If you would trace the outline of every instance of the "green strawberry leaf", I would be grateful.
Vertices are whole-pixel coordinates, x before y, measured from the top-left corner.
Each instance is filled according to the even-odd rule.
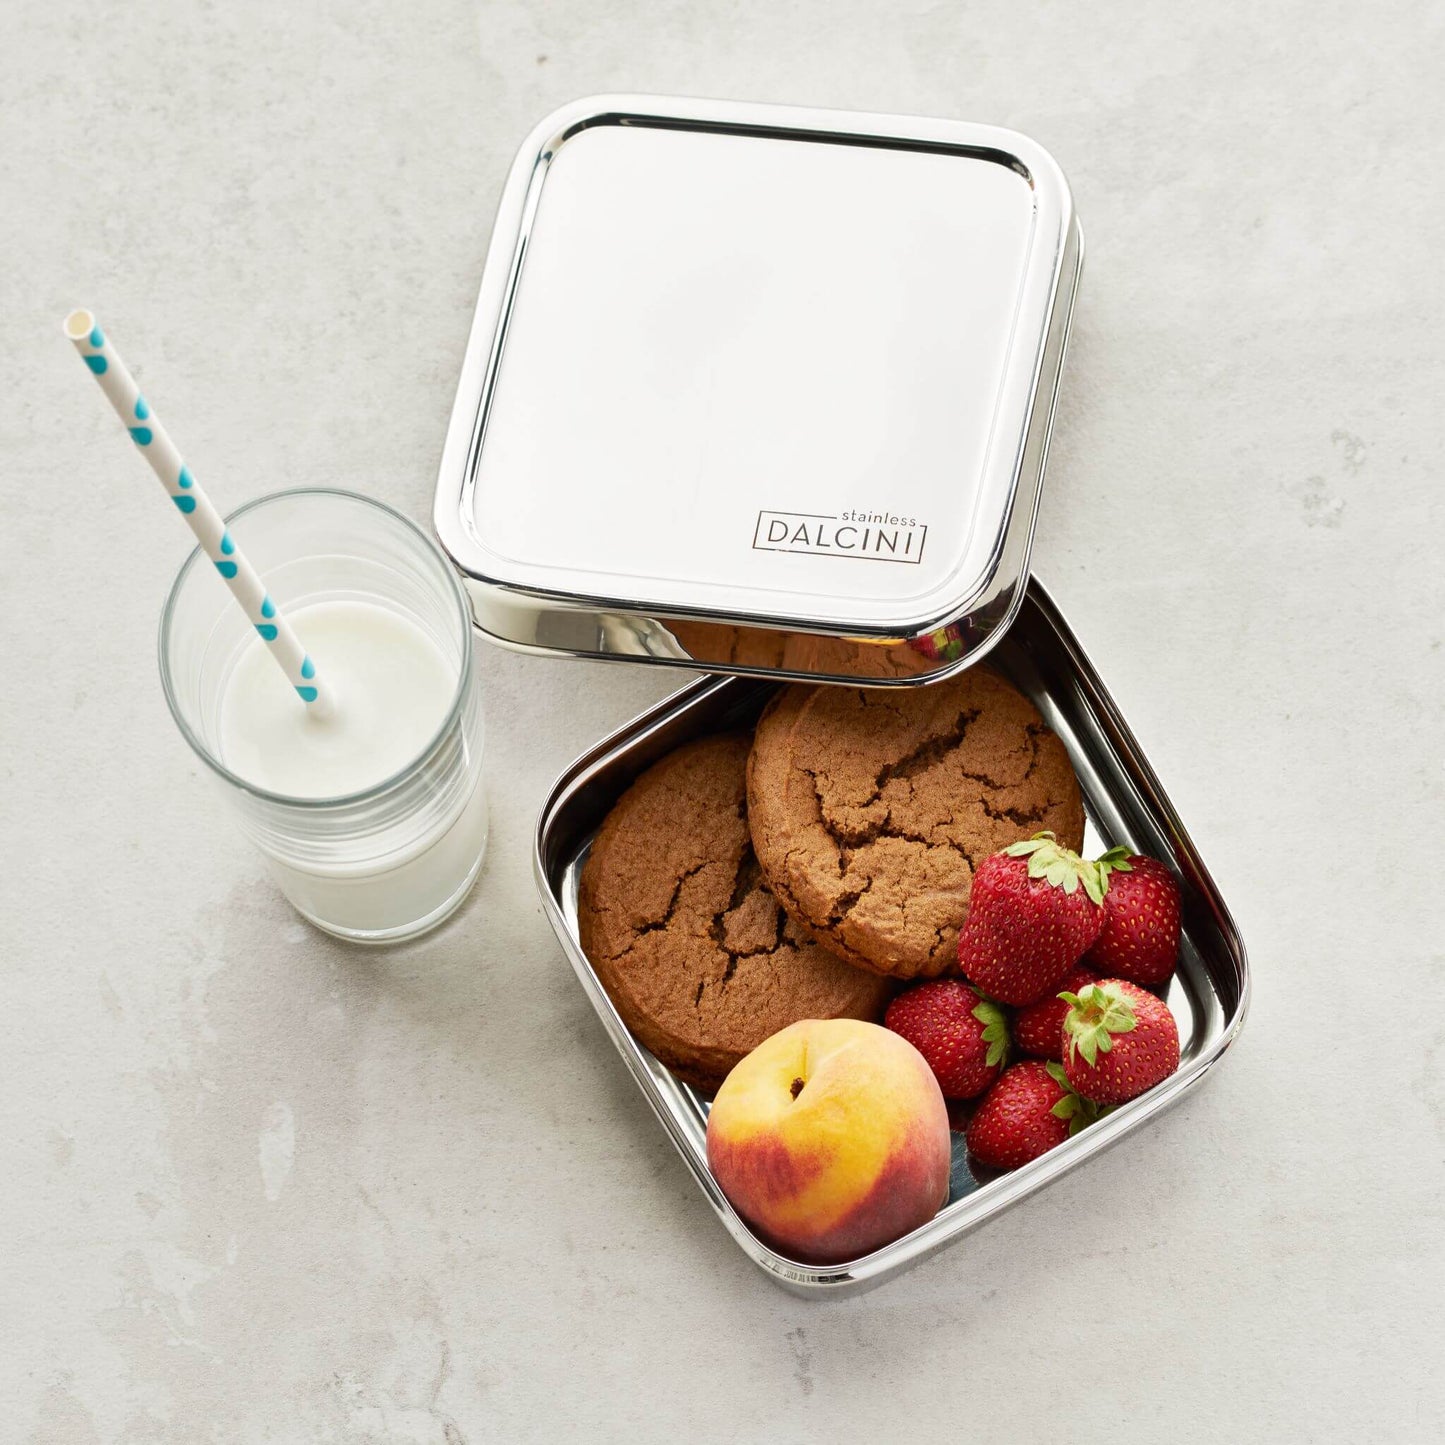
[[[1027,873],[1031,879],[1042,879],[1070,895],[1076,894],[1081,882],[1089,897],[1097,904],[1102,902],[1105,885],[1097,863],[1084,861],[1076,852],[1059,844],[1052,834],[1042,832],[1031,839],[1011,845],[1003,850],[1006,855],[1028,858]]]
[[[1081,1096],[1069,1083],[1063,1067],[1058,1062],[1051,1062],[1046,1065],[1049,1075],[1065,1088],[1066,1094],[1054,1104],[1050,1111],[1052,1116],[1069,1122],[1069,1134],[1071,1138],[1109,1112],[1113,1106],[1102,1106]]]
[[[985,1025],[981,1037],[988,1046],[985,1063],[990,1067],[1000,1065],[1007,1056],[1011,1041],[1005,1014],[999,1005],[975,991],[979,1001],[971,1012],[974,1018]]]
[[[1101,903],[1109,885],[1109,876],[1113,871],[1128,872],[1133,871],[1132,865],[1128,860],[1131,855],[1128,849],[1122,846],[1116,846],[1107,851],[1094,861],[1093,865],[1098,875],[1100,892],[1095,901]]]
[[[1095,1067],[1099,1054],[1112,1051],[1115,1036],[1137,1028],[1137,1019],[1129,1000],[1118,989],[1094,984],[1086,987],[1072,1000],[1064,1021],[1065,1042],[1071,1059],[1081,1053],[1089,1067]]]
[[[1051,863],[1051,854],[1044,852],[1041,844],[1037,849],[1029,854],[1027,873],[1032,878],[1046,877]]]

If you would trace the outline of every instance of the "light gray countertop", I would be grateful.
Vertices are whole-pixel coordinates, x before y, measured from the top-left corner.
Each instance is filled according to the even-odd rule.
[[[1445,1258],[1445,975],[1435,877],[1445,799],[1445,403],[1442,145],[1445,38],[1439,6],[1324,3],[1180,5],[533,3],[89,4],[16,0],[0,17],[0,364],[5,644],[0,1090],[0,1439],[55,1445],[278,1441],[435,1445],[558,1438],[699,1439],[1435,1440],[1445,1428],[1438,1373]],[[59,332],[72,304],[99,312],[221,505],[302,481],[356,486],[424,518],[499,186],[515,145],[553,105],[610,88],[977,118],[1019,127],[1053,150],[1071,179],[1090,245],[1034,559],[1150,754],[1241,923],[1256,970],[1255,1008],[1239,1045],[1183,1107],[916,1271],[856,1300],[811,1305],[772,1288],[719,1228],[607,1042],[540,913],[528,856],[535,811],[551,779],[577,752],[682,679],[659,671],[535,660],[484,648],[493,842],[480,887],[453,925],[414,947],[371,957],[302,926],[274,892],[167,718],[153,662],[157,612],[188,543]]]

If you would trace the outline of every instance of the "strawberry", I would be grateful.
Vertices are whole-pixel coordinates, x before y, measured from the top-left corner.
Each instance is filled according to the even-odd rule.
[[[1013,1021],[1013,1039],[1023,1052],[1038,1057],[1061,1062],[1063,1055],[1063,1022],[1070,1006],[1060,995],[1047,995],[1037,1002],[1018,1010]],[[1062,982],[1062,988],[1076,993],[1084,987],[1097,981],[1097,975],[1081,963]]]
[[[1070,1088],[1059,1063],[1028,1060],[1008,1068],[983,1099],[965,1131],[969,1152],[982,1164],[1004,1170],[1020,1167],[1048,1151],[1102,1116],[1103,1111]]]
[[[885,1026],[911,1043],[923,1056],[935,1074],[945,1099],[968,1099],[983,1093],[1000,1075],[1008,1050],[1009,1036],[1003,1010],[968,985],[955,979],[927,982],[903,992],[890,1003],[884,1019]]]
[[[1168,982],[1177,965],[1180,943],[1180,889],[1172,873],[1158,860],[1114,848],[1096,861],[1105,885],[1103,926],[1084,959],[1100,976],[1118,977],[1155,990]]]
[[[1105,979],[1076,993],[1060,995],[1070,1005],[1063,1024],[1064,1055],[1063,1066],[1068,1082],[1081,1096],[1099,1103],[1122,1103],[1139,1095],[1174,1073],[1180,1062],[1180,1046],[1177,1024],[1167,1005],[1155,995],[1124,979]]]
[[[1103,885],[1097,866],[1059,844],[1052,833],[1042,833],[986,858],[975,873],[968,915],[959,938],[959,962],[966,977],[988,996],[1014,1006],[1028,1005],[1056,990],[1096,937],[1102,922]]]

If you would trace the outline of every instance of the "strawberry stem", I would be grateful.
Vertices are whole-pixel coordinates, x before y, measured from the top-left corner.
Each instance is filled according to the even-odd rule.
[[[1077,994],[1062,992],[1057,996],[1070,1005],[1064,1021],[1065,1042],[1071,1062],[1077,1053],[1082,1054],[1088,1067],[1094,1067],[1099,1053],[1107,1053],[1112,1049],[1114,1037],[1133,1030],[1138,1023],[1133,1008],[1126,996],[1113,986],[1094,984],[1085,987]]]
[[[1132,855],[1127,847],[1115,846],[1107,851],[1094,861],[1094,866],[1098,872],[1103,892],[1107,892],[1110,873],[1115,871],[1124,872],[1133,872],[1132,864],[1129,860]]]
[[[1090,899],[1096,904],[1102,904],[1106,885],[1098,864],[1081,858],[1079,854],[1059,843],[1052,831],[1043,831],[1026,840],[1015,843],[1002,850],[1007,856],[1028,858],[1027,872],[1030,878],[1043,879],[1072,896],[1082,884]]]
[[[1053,1116],[1070,1121],[1069,1138],[1073,1136],[1110,1112],[1113,1106],[1102,1106],[1079,1095],[1069,1083],[1062,1066],[1056,1062],[1050,1062],[1046,1067],[1051,1077],[1067,1091],[1064,1097],[1056,1102],[1051,1111]]]

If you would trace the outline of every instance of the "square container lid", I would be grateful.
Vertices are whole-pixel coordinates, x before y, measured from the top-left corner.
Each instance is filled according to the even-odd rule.
[[[437,533],[468,585],[478,626],[501,643],[536,650],[839,681],[926,682],[970,664],[996,640],[1020,603],[1055,397],[1083,249],[1068,186],[1053,158],[1021,134],[975,124],[720,102],[604,96],[573,103],[544,120],[522,146],[503,190],[442,461],[434,509]]]

